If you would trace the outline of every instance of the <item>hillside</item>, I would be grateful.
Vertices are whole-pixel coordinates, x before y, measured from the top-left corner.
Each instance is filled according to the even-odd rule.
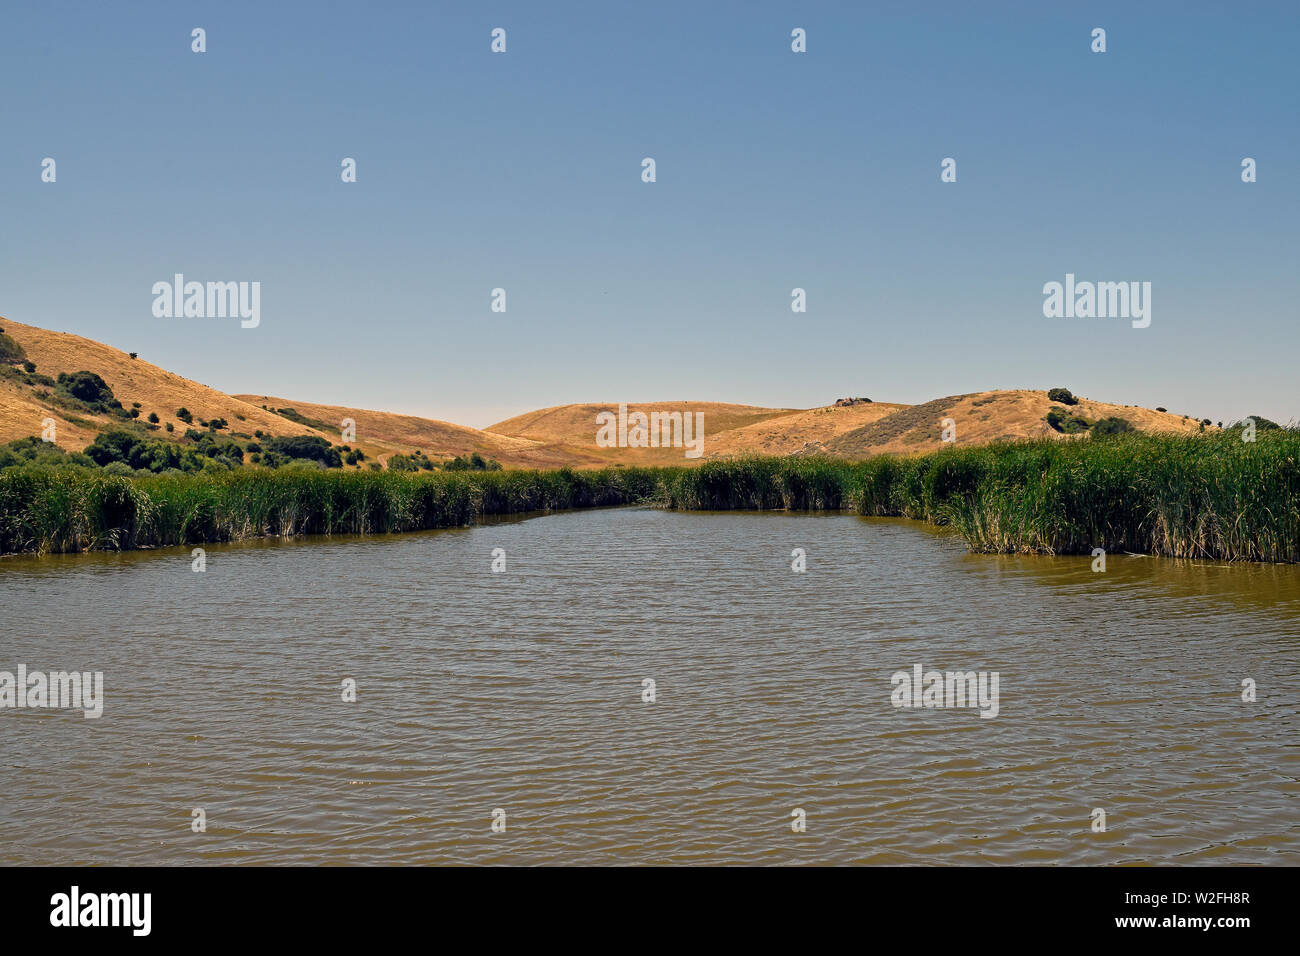
[[[942,419],[951,418],[955,424],[955,445],[985,444],[993,441],[1045,437],[1068,440],[1072,437],[1052,429],[1045,420],[1048,410],[1061,405],[1048,399],[1046,391],[1024,390],[1000,390],[949,396],[918,405],[902,408],[888,416],[836,437],[825,443],[825,452],[836,456],[858,458],[881,453],[916,453],[934,450],[941,446]],[[1107,403],[1079,397],[1078,403],[1067,407],[1070,412],[1091,422],[1110,417],[1126,418],[1137,430],[1150,432],[1187,433],[1199,431],[1200,426],[1197,420],[1170,413]]]
[[[252,437],[313,435],[339,447],[343,419],[353,419],[357,435],[350,445],[364,453],[364,462],[386,463],[391,455],[421,452],[434,461],[476,454],[509,467],[587,467],[614,464],[667,465],[752,454],[773,455],[827,454],[848,459],[881,453],[919,454],[939,447],[943,418],[955,420],[957,445],[982,444],[997,440],[1049,437],[1068,441],[1072,436],[1052,428],[1044,418],[1054,406],[1044,390],[1002,390],[953,395],[916,405],[869,401],[807,409],[777,408],[714,402],[628,403],[628,412],[702,413],[704,424],[703,458],[686,459],[683,448],[600,447],[597,443],[598,415],[617,411],[618,403],[551,406],[519,415],[481,430],[423,417],[262,395],[224,393],[87,338],[0,319],[0,324],[37,368],[29,374],[17,363],[0,364],[0,444],[41,433],[43,419],[55,419],[57,444],[68,451],[81,450],[102,431],[130,426],[160,439],[181,440],[187,430],[218,418],[227,422],[222,434],[247,442]],[[1090,422],[1118,416],[1145,432],[1186,433],[1200,431],[1198,420],[1175,414],[1081,398],[1067,411]],[[67,400],[52,379],[83,370],[100,375],[124,410],[93,411]],[[188,409],[195,426],[177,415],[180,408]],[[138,403],[138,417],[134,423],[124,416]]]
[[[783,414],[707,437],[705,448],[707,456],[736,456],[749,454],[772,455],[800,454],[812,451],[830,440],[885,418],[910,406],[895,403],[873,402],[850,406],[829,406]]]
[[[256,406],[291,407],[301,415],[338,425],[348,417],[355,422],[357,445],[376,449],[381,460],[389,453],[422,450],[431,457],[440,459],[476,453],[514,467],[555,467],[574,463],[538,442],[495,434],[442,421],[388,412],[306,402],[270,396],[241,394],[234,397]]]
[[[38,374],[57,379],[58,374],[89,370],[102,377],[125,408],[139,401],[142,420],[152,412],[159,416],[160,435],[169,422],[181,434],[189,426],[175,415],[179,408],[188,409],[196,420],[226,419],[232,431],[251,433],[257,429],[277,435],[322,434],[336,441],[339,437],[308,428],[197,382],[182,377],[122,351],[84,337],[45,330],[0,317],[0,327],[23,348]],[[122,425],[120,420],[79,410],[72,411],[41,395],[49,388],[0,377],[0,443],[42,433],[41,420],[48,417],[56,419],[55,443],[68,450],[80,450],[105,428]]]
[[[579,404],[549,407],[527,413],[487,427],[489,433],[532,441],[551,448],[576,464],[608,464],[618,462],[641,465],[682,463],[686,461],[682,448],[653,448],[601,447],[596,443],[597,416],[603,412],[617,413],[619,405],[615,402],[602,404]],[[795,410],[711,402],[676,401],[670,402],[627,403],[629,413],[639,411],[648,415],[657,412],[703,414],[705,439],[703,448],[705,458],[717,454],[714,446],[715,436],[782,418]]]

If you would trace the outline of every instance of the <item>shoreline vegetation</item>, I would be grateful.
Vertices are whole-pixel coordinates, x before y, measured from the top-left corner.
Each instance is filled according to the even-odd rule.
[[[1288,563],[1300,562],[1300,432],[1268,429],[1247,443],[1237,431],[1187,436],[1132,433],[1067,441],[1049,439],[952,448],[918,456],[876,456],[859,462],[820,457],[718,459],[693,467],[610,467],[590,470],[385,472],[246,469],[232,472],[130,476],[77,467],[25,466],[0,470],[0,553],[59,553],[189,545],[317,534],[379,534],[469,525],[482,516],[632,504],[687,510],[843,511],[864,516],[905,517],[953,527],[976,553],[1089,554],[1096,548],[1171,557]]]

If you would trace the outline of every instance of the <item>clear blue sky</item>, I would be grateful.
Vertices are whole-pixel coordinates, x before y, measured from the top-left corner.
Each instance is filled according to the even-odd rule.
[[[8,3],[0,17],[0,316],[96,338],[217,388],[421,414],[479,426],[534,407],[581,401],[716,400],[805,408],[851,394],[907,402],[988,388],[1065,386],[1092,397],[1229,420],[1249,413],[1300,419],[1300,102],[1300,3],[274,3]],[[262,325],[246,330],[230,319],[155,319],[150,286],[178,271],[190,279],[261,281]],[[1044,319],[1042,286],[1070,272],[1082,279],[1152,281],[1152,326],[1137,331],[1122,319]],[[790,313],[790,289],[807,289],[808,314]],[[1106,28],[1108,53],[1090,53],[1090,30]],[[942,158],[957,159],[958,183],[939,182]],[[508,313],[489,312],[492,288],[507,289]],[[791,28],[807,29],[808,53],[790,52]],[[489,32],[507,29],[508,53],[492,55]],[[342,158],[358,160],[358,183],[340,182]],[[1257,159],[1258,183],[1241,183],[1240,160]],[[206,28],[208,53],[189,51],[194,26]],[[641,183],[642,157],[656,158],[658,182]],[[57,160],[57,183],[39,181],[43,157]]]

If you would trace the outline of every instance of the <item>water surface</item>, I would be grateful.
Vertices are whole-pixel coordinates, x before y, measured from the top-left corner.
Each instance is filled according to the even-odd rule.
[[[970,556],[960,540],[909,522],[838,516],[676,513],[618,508],[397,537],[312,539],[207,548],[207,572],[193,573],[188,550],[0,560],[0,669],[96,669],[105,673],[105,716],[95,721],[69,711],[0,710],[0,863],[400,863],[928,863],[1300,863],[1296,735],[1300,693],[1300,569],[1110,556],[1105,574],[1090,571],[1090,559]],[[1000,672],[1000,713],[892,707],[890,674],[913,667]],[[791,573],[791,549],[806,549],[807,573]],[[1241,701],[1242,678],[1258,681],[1258,702]],[[1090,832],[1092,809],[1107,811],[1107,833]],[[491,573],[492,549],[506,549],[507,572]],[[191,833],[192,809],[206,811],[207,833]],[[342,679],[357,680],[357,702],[341,701]],[[792,809],[806,811],[807,833],[791,832]],[[656,681],[657,702],[642,702],[642,679]],[[506,832],[490,830],[496,808],[506,811]]]

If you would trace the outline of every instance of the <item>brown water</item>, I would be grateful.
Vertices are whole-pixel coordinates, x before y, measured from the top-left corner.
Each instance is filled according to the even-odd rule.
[[[907,522],[768,514],[706,514],[626,509],[563,514],[470,529],[381,538],[319,540],[209,548],[207,572],[193,573],[188,551],[0,560],[0,670],[103,670],[105,714],[86,720],[79,711],[0,710],[0,863],[1230,863],[1299,864],[1300,569],[1110,556],[1105,574],[1092,573],[1089,559],[969,556],[961,541]],[[913,667],[1000,672],[1000,714],[985,720],[973,709],[895,709],[889,675]],[[492,548],[507,550],[507,573],[489,572]],[[790,572],[793,547],[807,549],[807,573]],[[207,833],[191,833],[192,808],[206,810]],[[1108,831],[1091,833],[1091,810],[1105,808]],[[1244,677],[1258,681],[1258,702],[1240,700]],[[358,701],[341,701],[341,680],[357,680]],[[807,832],[791,832],[792,809],[806,811]],[[641,701],[645,677],[656,680],[657,702]],[[495,808],[506,810],[506,832],[490,830]]]

